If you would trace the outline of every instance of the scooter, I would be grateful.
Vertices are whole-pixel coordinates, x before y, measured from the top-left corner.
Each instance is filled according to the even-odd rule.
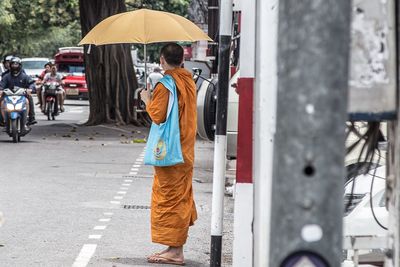
[[[6,126],[6,133],[12,138],[14,143],[20,142],[22,136],[24,136],[30,132],[30,129],[26,129],[27,113],[27,107],[28,105],[26,96],[27,90],[23,88],[15,87],[12,89],[4,89],[3,94],[5,95],[4,100],[5,118]]]
[[[55,116],[58,116],[58,112],[56,112],[57,107],[58,103],[57,97],[57,93],[61,88],[60,89],[60,84],[57,82],[48,82],[43,85],[43,87],[45,98],[45,113],[47,116],[48,120],[55,120]]]

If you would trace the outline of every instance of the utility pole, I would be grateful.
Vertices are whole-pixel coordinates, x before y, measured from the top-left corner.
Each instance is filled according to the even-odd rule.
[[[254,165],[255,181],[255,236],[261,234],[255,242],[255,253],[254,266],[315,266],[319,267],[340,266],[342,251],[342,198],[343,194],[345,125],[347,117],[347,97],[351,2],[344,0],[316,1],[318,0],[292,1],[288,0],[274,1],[258,0],[257,5],[257,34],[256,51],[258,60],[256,64],[255,121],[254,131],[255,141]],[[276,117],[265,112],[270,107],[263,107],[267,103],[265,91],[270,91],[269,95],[276,98]],[[263,17],[263,13],[272,13],[272,24],[266,24],[267,18]],[[272,78],[268,88],[262,81]],[[261,207],[271,213],[260,212]],[[268,32],[273,33],[271,37],[266,36]],[[267,39],[267,44],[263,43],[263,38]],[[268,29],[277,25],[277,29]],[[266,64],[274,65],[269,68]]]
[[[213,190],[212,201],[211,236],[211,240],[210,267],[217,267],[221,266],[222,241],[223,223],[224,198],[225,182],[226,156],[226,140],[227,112],[227,107],[229,83],[229,67],[230,51],[232,20],[232,0],[220,0],[220,26],[218,68],[217,106],[216,109],[216,128],[214,146]]]

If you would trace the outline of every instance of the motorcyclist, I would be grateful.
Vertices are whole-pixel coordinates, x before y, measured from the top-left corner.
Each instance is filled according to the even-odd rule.
[[[14,89],[14,86],[22,88],[30,89],[34,89],[34,80],[30,76],[26,75],[22,68],[22,63],[20,57],[13,57],[10,61],[10,73],[5,74],[0,83],[0,90],[3,90],[7,88]],[[28,125],[38,123],[35,119],[34,106],[33,99],[30,93],[28,91],[26,96],[28,101]],[[0,99],[1,106],[3,106],[4,95],[2,95]],[[2,115],[4,121],[4,111],[2,108]]]
[[[48,73],[50,73],[52,64],[51,62],[47,62],[44,66],[45,69],[42,72],[39,76],[37,81],[36,82],[36,91],[38,99],[38,103],[37,101],[36,105],[40,104],[40,109],[43,110],[43,101],[42,88],[44,76]]]
[[[55,65],[51,65],[51,71],[45,75],[43,80],[43,84],[45,84],[49,82],[56,82],[60,85],[57,91],[57,101],[60,106],[60,111],[64,113],[64,90],[61,85],[62,81],[62,77],[63,78],[61,74],[57,73],[57,68]],[[42,100],[44,104],[43,107],[42,111],[43,113],[46,109],[46,104],[45,100],[46,96],[46,92],[44,92]],[[58,105],[56,105],[56,111],[55,109],[56,115],[58,112]]]
[[[10,72],[10,60],[14,57],[11,55],[7,55],[3,57],[3,65],[5,69],[5,70],[6,71],[2,72],[1,77],[3,78],[6,74]]]

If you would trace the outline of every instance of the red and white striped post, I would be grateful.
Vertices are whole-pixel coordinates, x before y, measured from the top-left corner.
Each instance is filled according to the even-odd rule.
[[[253,181],[252,177],[253,167],[253,103],[255,64],[255,8],[256,4],[255,1],[235,1],[235,9],[239,9],[241,13],[240,20],[240,34],[241,38],[240,47],[240,76],[237,83],[237,91],[239,94],[239,105],[237,147],[237,161],[236,174],[235,197],[234,230],[233,257],[233,267],[248,266],[252,266],[253,258],[253,233],[252,229],[253,215]]]

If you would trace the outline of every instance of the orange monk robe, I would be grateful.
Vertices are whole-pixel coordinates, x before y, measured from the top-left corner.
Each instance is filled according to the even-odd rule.
[[[179,247],[185,244],[188,234],[189,226],[191,226],[197,218],[197,214],[193,196],[192,182],[194,158],[194,150],[197,128],[196,87],[190,72],[182,68],[177,68],[165,72],[173,77],[176,83],[179,106],[179,115],[180,137],[184,163],[168,167],[154,167],[155,171],[152,191],[151,214],[151,225],[152,241],[169,246]],[[159,124],[165,121],[166,117],[169,95],[169,90],[164,87],[161,83],[158,83],[153,92],[153,96],[146,109],[153,122]]]

